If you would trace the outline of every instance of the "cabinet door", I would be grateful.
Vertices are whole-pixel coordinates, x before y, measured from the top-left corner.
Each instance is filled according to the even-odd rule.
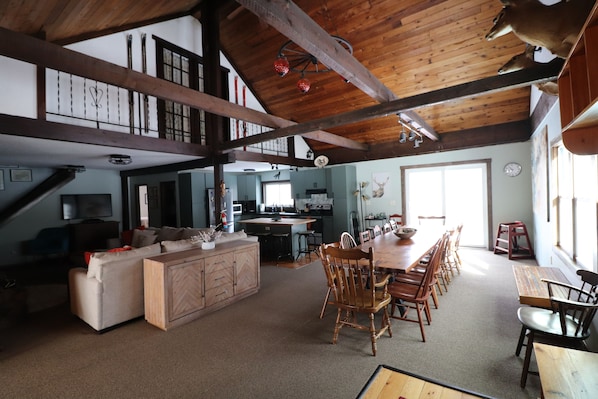
[[[200,260],[194,262],[184,263],[178,266],[173,266],[168,269],[169,302],[168,316],[169,322],[174,320],[205,307],[203,291],[204,261]]]
[[[258,252],[256,246],[235,252],[235,296],[249,289],[258,287],[259,275]]]

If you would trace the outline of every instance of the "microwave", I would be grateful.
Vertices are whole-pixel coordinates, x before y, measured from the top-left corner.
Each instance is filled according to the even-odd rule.
[[[243,214],[242,213],[242,204],[233,204],[232,207],[233,215]]]

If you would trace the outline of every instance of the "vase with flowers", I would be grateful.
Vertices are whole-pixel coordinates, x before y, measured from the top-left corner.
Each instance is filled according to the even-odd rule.
[[[200,231],[198,235],[193,237],[194,241],[201,242],[202,249],[207,250],[215,248],[215,241],[222,235],[222,231],[218,228],[222,225],[219,225],[215,227],[210,227],[209,229],[204,231]]]

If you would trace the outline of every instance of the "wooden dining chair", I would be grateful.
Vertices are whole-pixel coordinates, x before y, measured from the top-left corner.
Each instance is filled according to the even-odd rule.
[[[434,277],[435,272],[439,266],[443,247],[446,244],[444,236],[437,244],[428,266],[421,278],[418,284],[395,281],[389,284],[388,291],[393,299],[391,303],[391,318],[411,322],[419,323],[422,340],[426,341],[423,319],[424,313],[429,326],[432,320],[429,303],[429,299],[432,294]],[[417,319],[409,318],[410,310],[415,310],[417,314]],[[397,306],[401,308],[400,316],[395,315]]]
[[[375,225],[373,228],[374,238],[380,236],[382,234],[382,230],[380,226],[379,225]]]
[[[322,306],[319,318],[322,319],[325,313],[327,306],[331,304],[330,297],[332,290],[333,285],[334,287],[334,280],[330,280],[330,273],[327,272],[327,265],[324,259],[321,249],[321,244],[317,251],[324,269],[327,280],[327,290]],[[341,242],[337,242],[335,243],[326,244],[333,247],[341,248]]]
[[[394,221],[399,225],[403,225],[403,216],[400,214],[394,213],[396,214],[391,214],[389,217],[390,221]]]
[[[337,314],[332,343],[336,345],[341,327],[346,326],[362,330],[369,331],[373,355],[377,354],[377,339],[387,331],[390,337],[392,337],[388,308],[391,298],[387,289],[390,278],[388,274],[379,280],[375,272],[374,259],[374,250],[370,247],[368,253],[358,248],[344,249],[329,245],[323,244],[320,249],[325,270],[328,274],[328,280],[333,282],[331,289],[334,295],[331,304],[337,307]],[[367,314],[369,319],[369,325],[360,324],[357,317],[359,313]],[[376,329],[374,317],[378,312],[382,312],[382,321],[380,329]],[[369,267],[363,267],[364,261]]]
[[[353,248],[357,246],[357,244],[354,238],[351,234],[347,232],[343,232],[341,235],[340,240],[340,244],[341,248],[346,249]]]
[[[425,216],[419,215],[421,216],[418,216],[419,225],[440,225],[444,226],[446,221],[446,216]]]
[[[419,262],[411,271],[404,273],[396,274],[393,281],[410,284],[419,285],[429,267],[437,267],[434,271],[434,276],[430,282],[432,289],[430,294],[436,309],[439,309],[439,301],[437,293],[443,294],[441,283],[445,286],[445,292],[446,290],[446,283],[442,268],[442,260],[446,253],[448,245],[448,233],[445,233],[441,239],[437,243],[429,255],[424,260]],[[439,264],[431,264],[431,258],[437,250],[442,251]],[[438,249],[438,248],[441,244],[443,246]]]
[[[522,347],[526,346],[523,368],[520,382],[521,388],[525,387],[528,374],[539,374],[536,372],[530,372],[529,367],[535,341],[541,342],[548,341],[554,345],[587,351],[585,340],[589,338],[593,319],[598,309],[598,294],[583,290],[571,285],[554,281],[542,279],[547,284],[551,305],[550,309],[527,306],[518,308],[517,315],[522,326],[516,350],[516,356],[520,354]],[[560,295],[555,295],[555,292],[560,292]]]
[[[459,275],[460,274],[461,262],[458,252],[461,234],[463,224],[459,224],[455,229],[451,231],[450,239],[449,241],[446,259],[446,265],[451,275],[451,277],[454,276],[455,269]]]
[[[360,242],[361,244],[366,242],[370,241],[370,232],[366,230],[359,233]]]
[[[382,229],[385,234],[391,232],[392,230],[390,222],[388,222],[383,225]]]

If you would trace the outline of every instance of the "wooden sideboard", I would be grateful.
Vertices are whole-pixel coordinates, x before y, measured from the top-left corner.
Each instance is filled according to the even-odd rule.
[[[165,330],[181,325],[224,307],[258,292],[260,283],[259,243],[241,240],[218,244],[214,250],[195,249],[158,255],[144,260],[144,281],[145,319],[151,324]]]

